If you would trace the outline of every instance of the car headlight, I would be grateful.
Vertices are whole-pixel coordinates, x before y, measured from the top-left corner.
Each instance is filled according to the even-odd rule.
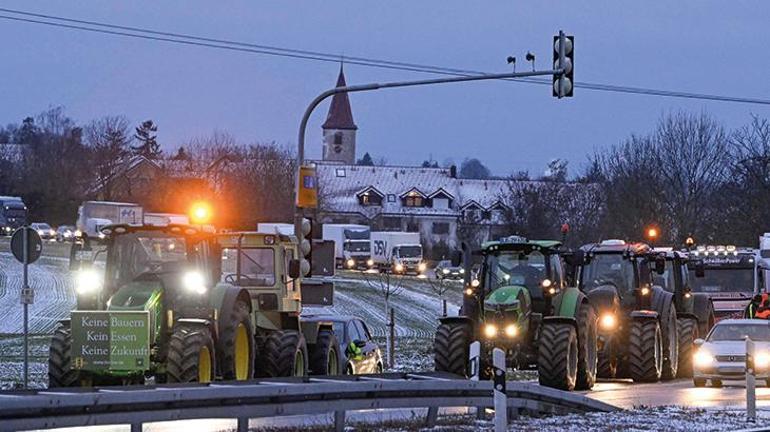
[[[349,259],[348,258],[347,263],[348,268],[351,268],[355,266],[355,261],[353,259]]]
[[[68,231],[64,232],[63,236],[66,238],[70,238],[72,235],[72,233]]]
[[[106,237],[106,235],[104,233],[100,232],[98,234],[98,238],[101,239],[105,239]]]
[[[374,266],[374,262],[373,259],[368,259],[366,262],[366,263],[368,267],[372,267]]]
[[[488,338],[493,338],[497,336],[498,331],[497,327],[493,324],[486,324],[483,329],[484,335]]]
[[[77,230],[74,232],[74,236],[76,237],[80,237],[82,236],[82,232],[81,230]]]
[[[52,229],[49,232],[49,233],[51,236],[56,235],[56,231]]]
[[[518,331],[518,330],[515,324],[509,324],[505,327],[504,331],[506,335],[507,336],[511,338],[515,337],[517,335]]]
[[[402,264],[398,263],[395,267],[396,272],[402,272],[404,270],[404,266]]]
[[[450,270],[445,268],[441,270],[443,274],[449,274],[450,272]]]
[[[423,272],[424,271],[425,271],[427,267],[425,263],[420,263],[418,267],[419,271]]]
[[[37,233],[42,236],[43,234],[44,236],[44,232],[41,228],[40,230],[37,230]]]
[[[770,353],[767,352],[755,353],[754,364],[756,369],[768,369],[770,366]]]
[[[711,365],[714,363],[715,359],[711,354],[703,350],[699,350],[694,354],[693,361],[695,366],[703,368]]]
[[[100,274],[95,269],[85,269],[77,272],[75,276],[75,289],[77,294],[81,295],[92,294],[98,291],[101,287],[102,282]]]
[[[600,327],[605,330],[611,330],[615,328],[617,324],[617,320],[614,314],[610,313],[606,313],[601,316],[600,321]]]
[[[459,272],[460,274],[464,274],[465,273],[465,269],[464,268],[460,268]]]
[[[202,295],[206,292],[205,279],[201,273],[197,271],[187,271],[183,276],[182,282],[186,290]]]

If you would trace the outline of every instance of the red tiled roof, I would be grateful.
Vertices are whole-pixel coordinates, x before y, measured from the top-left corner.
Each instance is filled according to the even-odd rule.
[[[341,129],[356,130],[357,126],[355,125],[349,100],[347,93],[338,93],[333,96],[325,123],[322,126],[323,129]],[[344,87],[346,84],[344,73],[341,66],[337,82],[336,87]]]

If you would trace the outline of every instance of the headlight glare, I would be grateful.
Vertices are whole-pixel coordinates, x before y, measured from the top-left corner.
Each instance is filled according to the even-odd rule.
[[[512,338],[516,336],[518,332],[518,330],[515,324],[508,324],[504,329],[506,336]]]
[[[349,259],[348,258],[347,263],[348,268],[351,268],[355,266],[355,261],[353,259]]]
[[[102,280],[99,273],[93,269],[85,269],[77,272],[75,276],[75,289],[78,295],[82,295],[96,293],[101,287]]]
[[[366,262],[366,263],[368,267],[372,267],[374,266],[374,262],[373,259],[368,259]]]
[[[694,365],[698,367],[707,367],[714,363],[715,359],[711,354],[702,350],[698,350],[694,355]]]
[[[425,271],[427,267],[425,263],[420,263],[418,267],[419,271],[423,272],[424,271]]]
[[[617,324],[616,317],[611,313],[606,313],[601,316],[600,320],[600,324],[601,328],[607,330],[611,330],[615,328]]]
[[[770,366],[770,353],[766,352],[755,353],[754,363],[756,369],[768,369]]]
[[[488,338],[493,338],[497,336],[498,331],[497,327],[493,324],[486,324],[484,327],[484,335]]]
[[[193,292],[199,294],[203,294],[206,292],[205,279],[201,273],[197,271],[189,271],[184,274],[182,279],[183,285],[188,291]]]

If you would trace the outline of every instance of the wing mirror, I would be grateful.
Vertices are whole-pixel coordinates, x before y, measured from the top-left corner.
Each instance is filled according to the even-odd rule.
[[[655,258],[655,262],[654,269],[657,274],[661,275],[665,273],[665,258],[659,256]]]
[[[693,341],[693,345],[698,347],[704,344],[705,342],[705,340],[701,338],[698,338]]]
[[[291,279],[298,279],[301,275],[301,265],[300,260],[296,259],[291,259],[289,262],[288,274]]]
[[[359,348],[363,348],[366,346],[367,342],[362,340],[355,340],[354,342],[355,346]]]

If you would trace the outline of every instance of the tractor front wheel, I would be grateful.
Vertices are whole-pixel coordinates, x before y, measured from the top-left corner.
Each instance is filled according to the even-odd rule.
[[[441,323],[437,329],[434,341],[434,355],[435,371],[447,372],[466,377],[470,375],[469,360],[469,348],[471,341],[471,328],[467,323],[459,322]]]
[[[338,347],[338,341],[333,331],[326,329],[318,331],[317,341],[312,347],[310,355],[310,375],[336,375],[340,374],[340,367]]]
[[[578,353],[579,351],[576,389],[581,390],[590,390],[595,384],[597,373],[597,315],[593,307],[585,303],[580,305],[577,318],[578,328]]]
[[[253,377],[255,350],[254,336],[248,306],[245,302],[238,300],[227,317],[219,343],[218,358],[223,379],[228,380],[246,380]]]
[[[646,319],[644,320],[634,320],[631,324],[629,335],[628,360],[628,368],[630,377],[637,382],[655,382],[659,380],[661,376],[663,364],[663,346],[660,326],[657,319]]]
[[[577,379],[579,351],[578,340],[578,332],[573,324],[561,322],[544,322],[538,342],[538,367],[539,383],[544,386],[570,391],[575,389]]]
[[[258,372],[259,376],[272,377],[306,376],[308,368],[308,356],[306,343],[304,338],[297,330],[272,331],[267,337],[263,345],[260,355],[259,368]]]
[[[167,382],[175,383],[199,382],[204,383],[211,382],[214,378],[216,369],[215,360],[216,359],[213,339],[209,329],[202,326],[182,323],[175,326],[170,340],[167,361]]]
[[[62,387],[72,387],[77,385],[79,380],[79,374],[77,370],[73,369],[71,353],[71,347],[72,343],[71,330],[65,326],[59,326],[55,331],[50,344],[48,366],[49,388]]]
[[[677,319],[678,328],[679,346],[679,363],[676,377],[683,378],[691,377],[693,374],[692,361],[694,340],[699,336],[698,331],[699,327],[697,321],[691,318]]]

